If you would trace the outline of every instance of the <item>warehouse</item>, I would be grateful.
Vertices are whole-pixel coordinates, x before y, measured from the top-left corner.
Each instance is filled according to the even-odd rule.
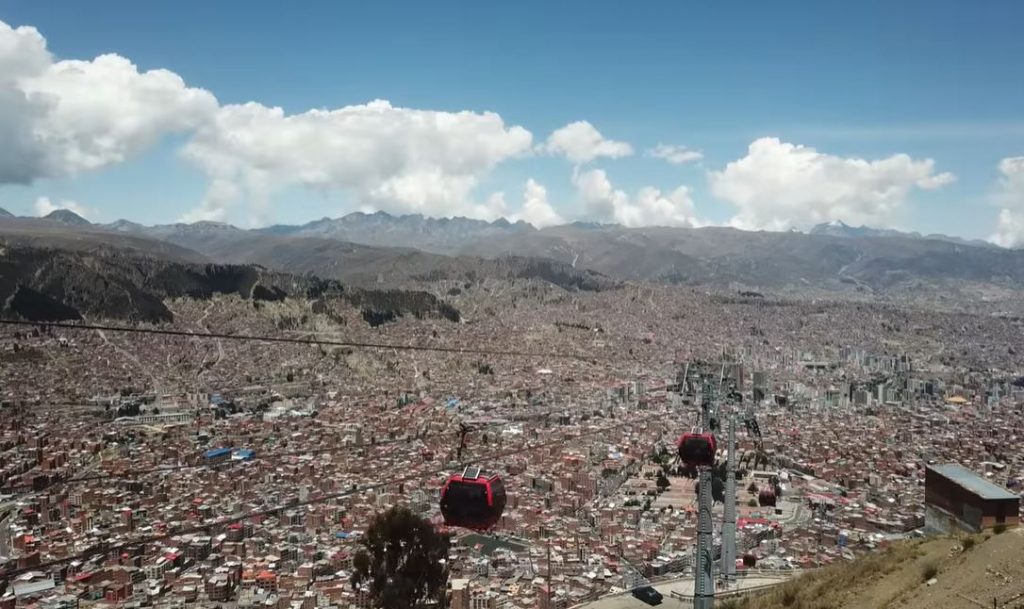
[[[1019,524],[1019,496],[987,480],[983,477],[957,464],[929,465],[926,470],[925,485],[926,529],[934,533],[962,530],[977,532],[1001,524],[1012,528]]]

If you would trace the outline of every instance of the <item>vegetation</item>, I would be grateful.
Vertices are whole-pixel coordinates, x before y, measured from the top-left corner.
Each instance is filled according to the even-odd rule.
[[[670,486],[670,482],[663,472],[659,472],[656,481],[657,486],[660,490],[664,490]]]
[[[998,535],[1004,533],[1007,529],[1007,527],[1005,523],[998,523],[1000,524],[996,524],[993,528],[993,532]]]
[[[961,539],[961,544],[964,552],[968,551],[974,547],[977,541],[971,536],[966,536]]]
[[[939,573],[938,564],[934,561],[928,561],[922,566],[921,573],[922,577],[922,581],[928,581],[935,577]]]
[[[920,550],[916,544],[899,544],[852,562],[846,562],[815,570],[779,585],[760,595],[716,603],[716,607],[729,607],[735,609],[833,609],[855,605],[859,607],[867,606],[861,597],[858,604],[849,602],[856,597],[860,588],[873,585],[908,561],[912,561],[919,556]],[[897,591],[901,594],[906,590],[901,589]]]
[[[449,538],[438,534],[430,522],[419,517],[404,507],[396,506],[375,516],[361,541],[363,547],[353,558],[352,587],[366,589],[372,599],[371,606],[383,609],[417,609],[438,603],[443,606],[449,573],[446,561],[449,547]]]

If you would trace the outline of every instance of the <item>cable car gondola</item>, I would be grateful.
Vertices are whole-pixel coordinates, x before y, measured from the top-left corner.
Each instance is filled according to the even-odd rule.
[[[485,530],[494,526],[502,515],[506,502],[506,494],[503,482],[499,476],[485,474],[479,467],[471,466],[465,469],[461,475],[450,476],[441,491],[440,509],[446,525],[478,530]]]
[[[682,435],[678,442],[678,453],[681,460],[686,464],[692,466],[713,466],[715,461],[716,447],[716,441],[713,433],[687,433]]]

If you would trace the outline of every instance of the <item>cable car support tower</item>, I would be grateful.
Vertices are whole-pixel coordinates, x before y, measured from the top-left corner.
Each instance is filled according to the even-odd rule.
[[[712,483],[712,468],[708,466],[699,466],[699,479],[697,543],[697,559],[695,563],[694,600],[694,609],[712,609],[714,601],[713,554]],[[702,390],[702,400],[701,425],[704,430],[712,430],[712,408],[715,397],[715,390],[713,382],[704,382]]]
[[[736,487],[735,473],[736,469],[736,420],[734,415],[730,415],[728,426],[728,451],[725,487],[724,518],[722,533],[722,561],[724,580],[727,587],[731,587],[736,579]]]

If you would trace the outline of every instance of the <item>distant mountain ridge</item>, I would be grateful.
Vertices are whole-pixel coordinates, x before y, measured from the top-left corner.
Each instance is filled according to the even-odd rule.
[[[43,219],[59,222],[70,225],[77,226],[85,226],[93,224],[74,212],[67,209],[57,209],[44,216]]]
[[[13,217],[15,216],[4,208],[0,208],[0,218]]]
[[[176,247],[161,254],[194,257],[220,263],[253,264],[293,273],[309,273],[357,285],[404,287],[425,282],[494,279],[540,279],[568,289],[606,289],[625,279],[746,289],[880,292],[935,288],[968,294],[985,285],[1002,290],[1024,290],[1024,252],[948,237],[928,237],[886,229],[854,228],[838,221],[803,232],[743,231],[727,227],[677,228],[662,227],[636,228],[583,222],[538,229],[526,223],[400,216],[380,212],[351,214],[337,219],[325,219],[299,226],[280,226],[251,230],[214,222],[146,226],[122,220],[106,225],[71,226],[50,220],[0,219],[0,239],[29,237],[36,247],[53,238],[64,247],[108,248],[116,240],[139,251]]]
[[[380,211],[372,213],[356,212],[335,219],[325,218],[297,226],[287,225],[277,225],[255,230],[262,233],[284,236],[319,237],[377,246],[408,246],[432,253],[450,253],[465,245],[467,241],[529,233],[537,230],[534,226],[522,221],[513,223],[503,218],[490,222],[462,217],[436,218],[416,214],[397,216]]]
[[[917,232],[905,232],[893,229],[885,229],[873,228],[865,226],[855,227],[846,224],[840,220],[817,224],[809,230],[807,234],[818,235],[829,235],[839,237],[898,237],[939,240],[955,243],[985,247],[999,247],[983,240],[971,240],[940,234],[933,234],[923,235]]]
[[[202,222],[148,227],[122,219],[107,225],[71,224],[41,218],[0,218],[0,242],[18,246],[44,247],[88,253],[119,249],[156,258],[192,263],[253,264],[286,273],[305,273],[368,288],[401,287],[443,280],[466,281],[484,279],[540,279],[567,289],[598,290],[613,287],[617,282],[588,269],[575,269],[566,263],[529,257],[503,256],[492,259],[470,256],[447,256],[405,247],[379,247],[320,237],[280,235],[241,229],[224,223]]]

